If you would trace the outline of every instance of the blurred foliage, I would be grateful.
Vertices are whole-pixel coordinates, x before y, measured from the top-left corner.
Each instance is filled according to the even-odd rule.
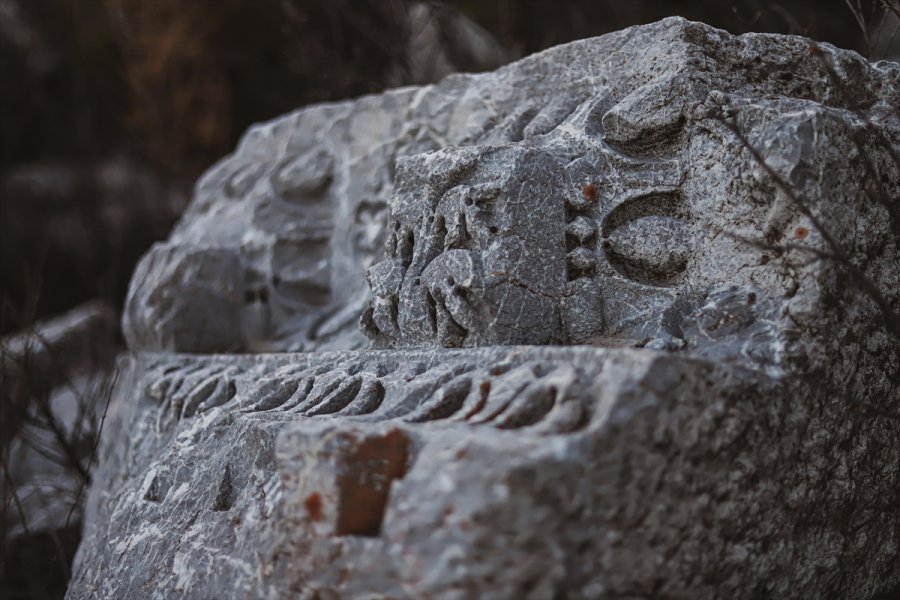
[[[195,174],[232,146],[237,136],[253,122],[270,118],[304,104],[380,91],[391,66],[399,59],[404,4],[399,1],[363,2],[347,0],[290,1],[286,0],[154,0],[105,0],[118,23],[125,60],[126,76],[133,94],[128,123],[142,137],[148,157],[180,172]]]
[[[246,126],[309,103],[345,98],[382,90],[405,57],[406,16],[411,0],[0,0],[0,76],[5,83],[0,94],[0,165],[57,156],[83,158],[125,149],[173,175],[190,179],[229,149]],[[516,55],[526,55],[548,46],[678,14],[737,32],[756,30],[803,34],[864,51],[864,42],[844,0],[732,0],[493,0],[449,0],[433,3],[454,9],[476,21]],[[9,7],[20,16],[10,24]]]
[[[309,103],[350,97],[383,90],[392,70],[404,62],[405,15],[413,0],[150,0],[105,0],[114,18],[132,98],[127,115],[130,131],[139,135],[141,149],[153,160],[186,175],[193,176],[232,147],[245,127]],[[440,4],[460,11],[492,33],[504,47],[521,56],[560,43],[678,14],[737,32],[755,30],[794,33],[862,49],[859,28],[848,26],[850,13],[842,0],[794,0],[790,2],[697,0],[494,0],[449,0]]]
[[[120,121],[127,99],[127,91],[116,73],[121,73],[120,46],[101,0],[56,1],[38,0],[0,0],[0,158],[0,169],[11,164],[62,157],[87,157],[106,153],[116,144],[121,132]]]
[[[859,29],[850,25],[850,13],[844,0],[635,0],[499,0],[488,2],[476,0],[453,0],[446,2],[464,12],[494,34],[504,46],[518,49],[521,54],[529,54],[556,44],[598,35],[637,24],[653,22],[668,16],[679,15],[737,33],[760,31],[804,35],[845,47],[862,50]]]

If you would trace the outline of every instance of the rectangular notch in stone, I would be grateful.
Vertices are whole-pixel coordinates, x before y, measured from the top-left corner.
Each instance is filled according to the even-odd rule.
[[[352,441],[340,469],[338,484],[339,503],[336,528],[336,535],[379,536],[392,481],[404,477],[409,453],[409,440],[402,431],[395,429],[381,436]]]

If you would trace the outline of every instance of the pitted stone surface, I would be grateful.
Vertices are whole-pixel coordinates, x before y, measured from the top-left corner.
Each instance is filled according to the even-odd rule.
[[[201,179],[191,206],[169,240],[150,251],[135,273],[123,324],[130,347],[107,426],[70,597],[373,598],[867,597],[899,587],[900,342],[885,325],[882,309],[834,257],[835,247],[878,288],[888,306],[900,310],[900,65],[867,62],[855,54],[797,37],[754,34],[738,36],[676,18],[550,49],[488,74],[451,76],[437,84],[306,109],[250,130],[237,150]],[[717,115],[727,118],[794,193],[788,195]],[[229,355],[232,351],[302,353]]]
[[[889,585],[896,568],[896,514],[883,508],[897,488],[887,489],[885,474],[900,455],[876,441],[897,439],[897,419],[849,410],[846,403],[743,369],[641,349],[497,347],[469,350],[392,351],[207,357],[148,355],[123,362],[118,403],[106,426],[117,433],[103,445],[103,467],[90,497],[86,533],[71,597],[165,597],[178,592],[193,597],[283,597],[301,592],[351,598],[373,593],[396,597],[612,597],[661,594],[698,597],[797,597],[830,589],[863,594]],[[206,383],[217,374],[231,392],[196,414],[189,405],[215,396]]]

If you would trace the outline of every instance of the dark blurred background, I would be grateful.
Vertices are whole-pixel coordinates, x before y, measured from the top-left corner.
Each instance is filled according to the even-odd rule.
[[[764,31],[805,35],[877,57],[890,55],[898,22],[880,0],[628,0],[484,0],[428,2],[405,0],[0,0],[0,336],[0,390],[0,598],[60,598],[80,532],[80,508],[109,382],[95,374],[110,373],[110,358],[119,347],[117,317],[134,263],[153,241],[165,237],[190,195],[194,178],[230,149],[248,126],[310,103],[348,98],[394,86],[435,81],[452,70],[487,70],[547,47],[678,14],[735,32]],[[62,499],[29,508],[37,490],[56,490]],[[35,485],[35,471],[54,481]],[[60,472],[71,473],[67,486],[59,485]]]

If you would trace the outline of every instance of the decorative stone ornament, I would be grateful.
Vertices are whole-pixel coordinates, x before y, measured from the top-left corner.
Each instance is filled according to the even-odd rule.
[[[543,51],[489,74],[449,76],[440,83],[308,108],[249,130],[236,151],[200,179],[194,200],[169,240],[150,250],[135,272],[123,322],[129,346],[106,425],[69,597],[348,598],[759,598],[868,597],[900,586],[900,338],[889,324],[900,305],[900,67],[798,37],[756,34],[733,36],[701,24],[674,18]]]

